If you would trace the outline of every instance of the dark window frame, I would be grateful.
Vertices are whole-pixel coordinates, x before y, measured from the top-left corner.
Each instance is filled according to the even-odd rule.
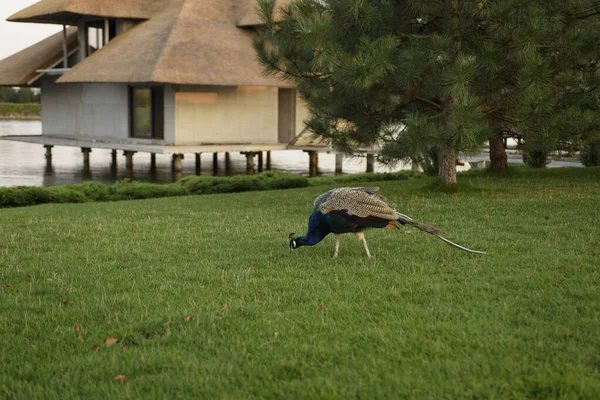
[[[164,86],[135,85],[137,86],[129,86],[128,91],[129,124],[129,137],[137,139],[164,139]],[[135,133],[135,89],[150,89],[150,112],[151,116],[150,125],[151,133],[150,137],[136,136]]]

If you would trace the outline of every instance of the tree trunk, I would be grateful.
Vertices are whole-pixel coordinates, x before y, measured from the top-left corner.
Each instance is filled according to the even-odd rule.
[[[448,149],[446,150],[439,150],[439,178],[444,184],[449,185],[453,185],[457,183],[456,170],[456,151]]]
[[[490,157],[491,164],[490,166],[490,170],[496,172],[505,172],[507,169],[507,157],[503,142],[503,134],[499,133],[494,137],[489,139]]]

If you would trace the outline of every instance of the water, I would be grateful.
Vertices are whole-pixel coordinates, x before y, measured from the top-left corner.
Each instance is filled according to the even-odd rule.
[[[174,181],[178,176],[173,175],[171,167],[171,155],[156,154],[156,170],[150,168],[150,155],[146,153],[136,153],[133,158],[134,166],[132,171],[125,169],[125,157],[119,151],[116,171],[111,166],[111,150],[92,149],[89,168],[84,168],[83,157],[80,147],[55,146],[52,151],[52,163],[48,164],[44,156],[45,150],[42,145],[12,141],[0,140],[0,186],[49,186],[78,183],[90,180],[98,181],[107,184],[126,178],[155,183],[166,183]],[[308,155],[301,151],[272,151],[272,169],[308,176]],[[41,135],[41,121],[0,121],[0,136],[11,135]],[[335,175],[335,154],[319,153],[319,174],[324,175]],[[357,173],[366,171],[366,160],[362,158],[345,158],[343,165],[343,173]],[[246,174],[246,159],[244,155],[232,152],[230,174]],[[181,176],[196,175],[194,154],[188,154],[183,161],[183,170]],[[201,156],[201,175],[213,175],[212,153],[206,153]],[[218,175],[225,175],[224,153],[219,153]],[[389,168],[384,165],[375,163],[375,172],[390,172],[401,168]]]
[[[171,168],[171,155],[156,154],[156,169],[152,170],[150,166],[150,156],[147,152],[134,154],[134,170],[127,170],[122,152],[118,153],[117,169],[112,168],[111,150],[94,149],[90,155],[90,168],[84,168],[83,157],[80,147],[54,146],[52,163],[48,164],[44,156],[45,150],[42,145],[12,141],[0,140],[0,187],[6,187],[23,185],[28,186],[49,186],[78,183],[90,180],[110,184],[126,178],[155,183],[170,183],[183,176],[196,175],[194,154],[188,154],[182,163],[183,169],[181,175],[174,175]],[[308,155],[301,151],[272,151],[272,169],[308,176]],[[13,135],[41,135],[41,121],[0,121],[0,136]],[[319,175],[335,175],[335,154],[319,153]],[[366,158],[344,158],[343,172],[348,174],[364,172],[366,168]],[[233,151],[230,155],[231,163],[229,174],[246,174],[246,157]],[[212,153],[206,153],[201,156],[201,175],[214,175]],[[582,167],[580,163],[569,160],[554,160],[548,166],[553,167]],[[375,163],[375,172],[391,172],[411,167],[405,164],[391,168],[379,163]],[[217,175],[225,175],[224,154],[220,152]],[[486,153],[480,155],[460,157],[465,161],[488,160]],[[523,164],[519,156],[509,156],[508,163]],[[470,164],[457,167],[459,171],[470,169]]]

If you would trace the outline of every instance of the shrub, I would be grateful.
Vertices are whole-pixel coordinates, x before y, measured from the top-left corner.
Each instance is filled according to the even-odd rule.
[[[92,181],[88,181],[80,184],[68,185],[62,186],[70,189],[80,192],[84,194],[86,198],[92,201],[107,201],[109,194],[109,190],[107,186],[101,183]]]
[[[184,187],[189,194],[203,194],[226,193],[250,191],[304,187],[308,186],[308,178],[286,173],[272,171],[268,171],[257,175],[247,176],[222,177],[206,176],[190,176],[182,179],[177,183]]]
[[[98,182],[85,182],[80,184],[51,187],[24,187],[0,188],[0,208],[28,206],[49,203],[81,203],[91,201],[108,201],[144,199],[199,194],[228,193],[237,192],[297,188],[306,187],[310,184],[353,183],[387,180],[401,180],[408,179],[409,175],[402,173],[370,173],[332,177],[314,178],[310,181],[305,177],[277,171],[268,171],[257,175],[249,176],[220,177],[208,176],[188,176],[175,183],[169,184],[154,184],[134,181],[127,179],[117,182],[113,185],[108,187]]]
[[[179,196],[188,194],[185,188],[175,184],[156,184],[133,181],[129,179],[124,179],[116,183],[108,188],[108,193],[107,198],[110,200],[126,200],[143,199],[164,197]]]
[[[5,188],[0,188],[0,207],[15,207],[28,206],[47,203],[51,201],[51,194],[44,188],[19,186],[21,187]]]
[[[83,192],[66,186],[58,186],[56,187],[50,187],[44,188],[50,196],[49,200],[45,203],[82,203],[90,201]]]
[[[309,182],[313,185],[332,184],[334,183],[339,184],[348,184],[356,182],[388,181],[395,180],[404,180],[409,179],[409,176],[418,174],[421,175],[421,173],[416,173],[411,171],[409,172],[379,173],[371,173],[353,174],[331,177],[321,177],[311,178]]]
[[[548,157],[549,153],[545,150],[528,150],[523,152],[523,162],[528,166],[534,168],[544,168],[548,162]]]
[[[587,167],[600,166],[600,142],[596,142],[585,146],[581,148],[580,155],[580,160],[583,165]]]
[[[267,171],[258,175],[258,178],[264,182],[268,189],[274,190],[277,189],[281,189],[296,188],[307,187],[309,184],[309,180],[305,177],[287,173],[275,171]]]

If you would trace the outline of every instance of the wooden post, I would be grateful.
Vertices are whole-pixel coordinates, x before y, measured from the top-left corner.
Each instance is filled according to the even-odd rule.
[[[83,18],[80,18],[77,22],[77,29],[78,47],[78,51],[77,58],[79,62],[83,61],[87,56],[88,45],[87,34],[87,27],[85,22]]]
[[[52,158],[52,148],[55,146],[51,145],[44,145],[45,150],[45,156],[46,160],[51,160]]]
[[[200,175],[201,173],[201,153],[195,153],[195,165],[196,175]]]
[[[133,151],[124,151],[123,154],[126,158],[126,168],[128,169],[132,169],[133,167],[133,155],[137,152]]]
[[[266,154],[266,170],[271,170],[271,151],[267,151]]]
[[[155,170],[156,168],[156,154],[154,153],[150,153],[150,166],[151,170]]]
[[[316,177],[318,174],[318,152],[313,150],[309,151],[305,151],[309,154],[309,176],[312,177]]]
[[[103,32],[104,34],[102,47],[106,46],[108,44],[109,40],[109,21],[110,20],[106,19],[104,21],[104,27]],[[100,47],[99,45],[98,47]]]
[[[216,152],[214,153],[213,154],[213,174],[216,175],[218,170],[218,153]]]
[[[368,173],[370,173],[374,172],[374,169],[375,155],[371,153],[367,154],[367,161],[366,172]]]
[[[342,174],[343,172],[343,163],[344,155],[341,153],[336,153],[335,156],[335,174],[338,175]]]
[[[63,58],[63,68],[68,68],[68,59],[67,38],[67,29],[66,25],[63,24],[62,40]]]
[[[257,153],[258,155],[258,173],[263,172],[263,152],[261,151]]]
[[[246,152],[241,154],[245,154],[246,158],[246,162],[247,172],[248,175],[253,175],[255,174],[254,163],[254,157],[255,153],[253,152]]]
[[[181,172],[182,170],[182,160],[184,159],[184,155],[182,154],[173,154],[172,157],[172,166],[173,172]]]
[[[90,162],[90,154],[92,150],[91,148],[82,147],[81,150],[81,151],[83,154],[83,164],[89,166]]]
[[[50,158],[46,158],[46,163],[44,173],[45,176],[53,176],[54,172],[54,170],[52,164],[52,159]]]
[[[230,152],[225,152],[225,175],[230,175],[231,171],[231,165]]]

